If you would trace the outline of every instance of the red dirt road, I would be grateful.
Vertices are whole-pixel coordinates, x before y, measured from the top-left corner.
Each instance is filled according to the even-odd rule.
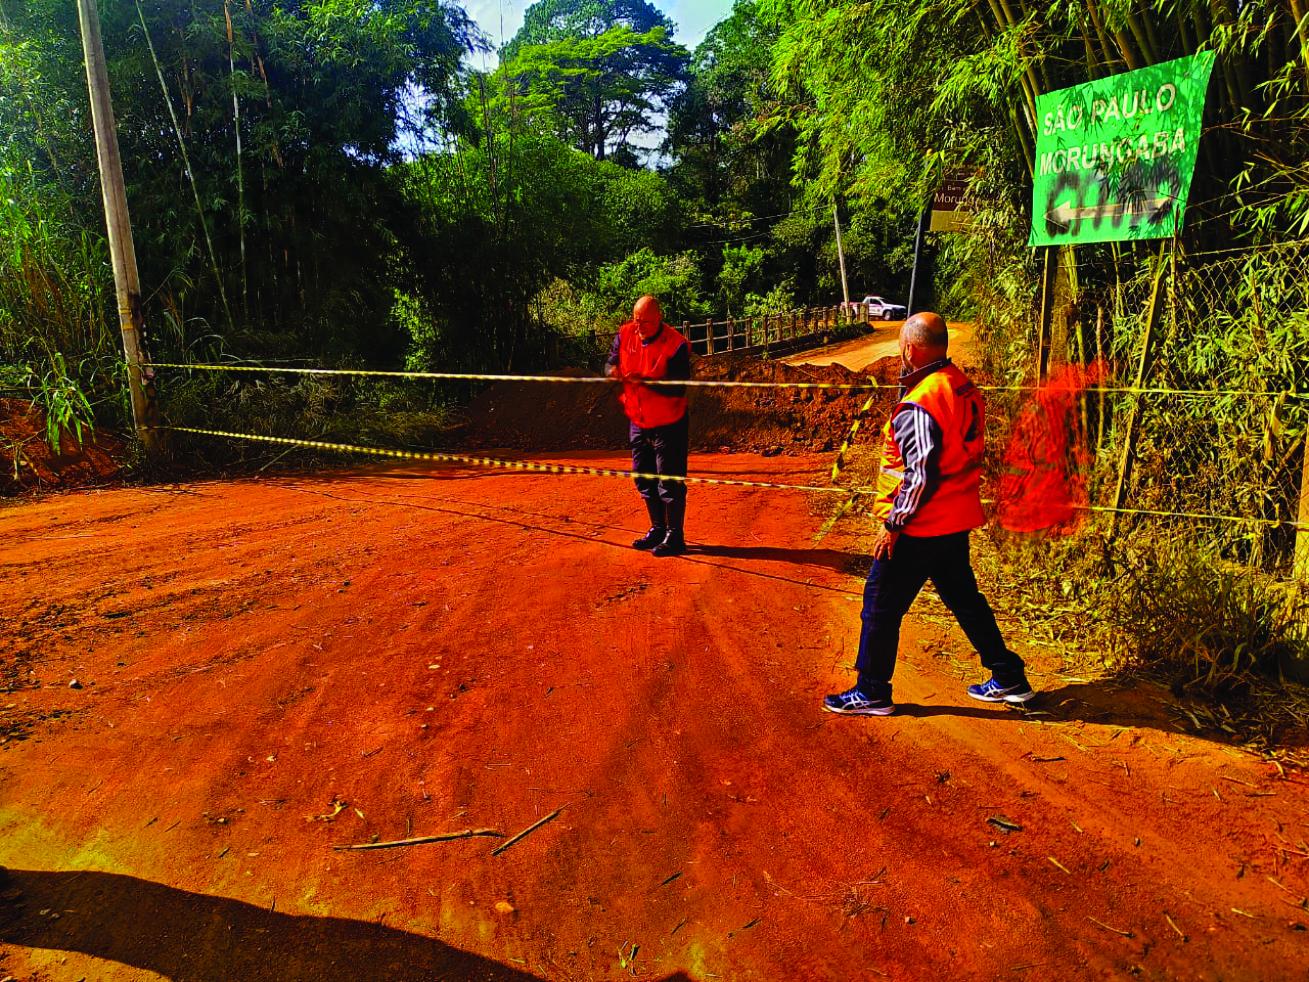
[[[835,536],[812,544],[825,505],[792,493],[692,488],[689,557],[659,560],[626,547],[642,529],[637,495],[622,481],[446,469],[361,472],[63,495],[0,509],[0,627],[4,645],[0,729],[0,978],[218,980],[500,978],[866,979],[1306,978],[1309,808],[1305,777],[1172,729],[1156,689],[1112,690],[1062,679],[1036,657],[1034,679],[1046,693],[1030,715],[967,702],[954,663],[972,663],[959,633],[922,618],[907,626],[896,690],[901,716],[846,720],[819,711],[820,696],[848,683],[858,620],[857,542]],[[817,477],[825,458],[697,456],[692,472],[805,483]],[[488,828],[511,835],[562,808],[560,815],[496,857],[492,837],[365,852],[333,852],[334,845]],[[622,466],[613,455],[567,457]]]
[[[861,372],[882,358],[899,356],[898,335],[903,322],[876,323],[872,334],[792,355],[782,360],[786,365],[822,367],[837,365],[855,372]],[[961,364],[969,366],[974,343],[974,325],[969,322],[952,322],[948,325],[951,346]]]

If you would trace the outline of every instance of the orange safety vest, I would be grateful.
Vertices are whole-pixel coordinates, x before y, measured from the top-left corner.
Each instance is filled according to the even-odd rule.
[[[908,522],[903,534],[917,537],[940,536],[973,529],[986,523],[980,497],[980,484],[985,432],[985,415],[981,395],[964,373],[951,363],[920,381],[894,409],[884,428],[884,440],[873,515],[883,523],[891,514],[895,499],[904,481],[904,459],[895,439],[892,423],[896,415],[912,404],[928,412],[940,429],[943,441],[939,461],[939,483],[935,491],[919,508]]]
[[[665,323],[654,339],[647,344],[643,343],[635,321],[628,321],[619,330],[619,373],[624,376],[637,376],[650,379],[666,378],[667,363],[686,341],[680,333]],[[665,426],[679,421],[687,414],[687,399],[685,395],[671,395],[665,387],[643,385],[639,383],[624,383],[620,398],[626,414],[635,425],[643,429]]]

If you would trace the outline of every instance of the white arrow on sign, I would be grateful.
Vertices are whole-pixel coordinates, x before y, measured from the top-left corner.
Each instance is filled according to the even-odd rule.
[[[1087,207],[1075,207],[1070,199],[1058,205],[1046,214],[1050,223],[1066,229],[1076,220],[1114,219],[1139,215],[1161,215],[1177,200],[1176,196],[1166,195],[1159,197],[1131,202],[1105,203]]]

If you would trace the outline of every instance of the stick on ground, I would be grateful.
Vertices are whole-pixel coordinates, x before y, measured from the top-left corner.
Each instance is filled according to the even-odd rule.
[[[491,829],[468,829],[462,831],[390,841],[333,846],[335,851],[354,851],[404,847],[476,837],[494,837],[503,838],[503,832]]]
[[[559,808],[512,837],[492,851],[491,856],[497,856],[519,842],[530,834],[559,816],[564,809]]]

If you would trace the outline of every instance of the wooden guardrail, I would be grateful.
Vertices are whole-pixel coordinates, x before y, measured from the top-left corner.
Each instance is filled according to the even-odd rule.
[[[705,357],[729,354],[754,354],[798,350],[823,343],[835,331],[867,324],[870,319],[867,305],[860,303],[827,307],[798,309],[753,317],[716,319],[694,324],[684,321],[678,328],[690,343],[693,353]],[[598,344],[612,339],[612,335],[598,332],[593,336]]]
[[[821,342],[822,337],[839,328],[856,326],[867,322],[866,311],[862,303],[829,307],[801,309],[743,319],[729,318],[719,321],[712,320],[699,324],[682,323],[682,332],[691,344],[693,352],[705,356],[733,353],[751,353],[768,352],[774,348],[802,348],[808,342]]]

